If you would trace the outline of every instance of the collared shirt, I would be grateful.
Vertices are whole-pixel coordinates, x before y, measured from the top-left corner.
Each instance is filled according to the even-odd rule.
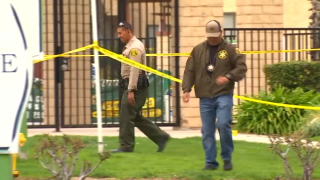
[[[143,43],[134,36],[133,36],[131,40],[126,44],[122,53],[123,56],[142,64],[144,64],[146,61],[146,56],[145,47]],[[131,66],[124,63],[121,63],[121,74],[122,78],[129,78],[129,81],[128,90],[136,90],[137,88],[137,84],[139,76],[142,72],[142,71],[137,68]]]

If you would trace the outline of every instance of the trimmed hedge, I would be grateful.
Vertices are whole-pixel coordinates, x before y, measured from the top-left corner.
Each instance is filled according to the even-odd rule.
[[[299,87],[303,88],[306,91],[315,90],[320,93],[320,62],[297,61],[291,61],[289,62],[285,62],[269,65],[264,66],[264,72],[266,76],[267,82],[271,89],[269,90],[274,91],[277,87],[282,86],[287,88],[293,90]]]

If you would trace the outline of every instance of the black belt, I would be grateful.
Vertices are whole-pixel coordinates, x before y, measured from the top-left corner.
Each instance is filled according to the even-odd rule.
[[[141,73],[143,74],[139,74],[137,85],[137,89],[144,89],[149,87],[149,81],[145,73]],[[129,82],[129,78],[124,78],[119,81],[119,87],[124,90],[127,90],[128,88]]]

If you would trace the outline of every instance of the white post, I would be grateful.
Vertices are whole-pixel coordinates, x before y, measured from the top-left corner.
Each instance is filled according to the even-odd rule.
[[[101,98],[100,78],[100,74],[99,55],[99,51],[95,49],[94,50],[94,55],[95,75],[95,84],[96,104],[97,118],[98,138],[98,152],[101,153],[103,152],[103,148],[104,146],[103,142],[102,127],[102,117]],[[91,10],[92,24],[92,28],[93,42],[94,44],[98,45],[98,39],[97,20],[97,9],[96,0],[91,0]]]

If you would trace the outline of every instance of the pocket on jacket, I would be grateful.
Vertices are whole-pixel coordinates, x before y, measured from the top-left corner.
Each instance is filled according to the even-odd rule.
[[[195,82],[199,82],[204,70],[204,67],[196,67],[195,70]]]
[[[207,74],[206,69],[205,67],[198,67],[200,68],[196,69],[195,74],[195,87],[199,87],[200,85],[200,87],[207,83],[207,81],[206,72]]]

